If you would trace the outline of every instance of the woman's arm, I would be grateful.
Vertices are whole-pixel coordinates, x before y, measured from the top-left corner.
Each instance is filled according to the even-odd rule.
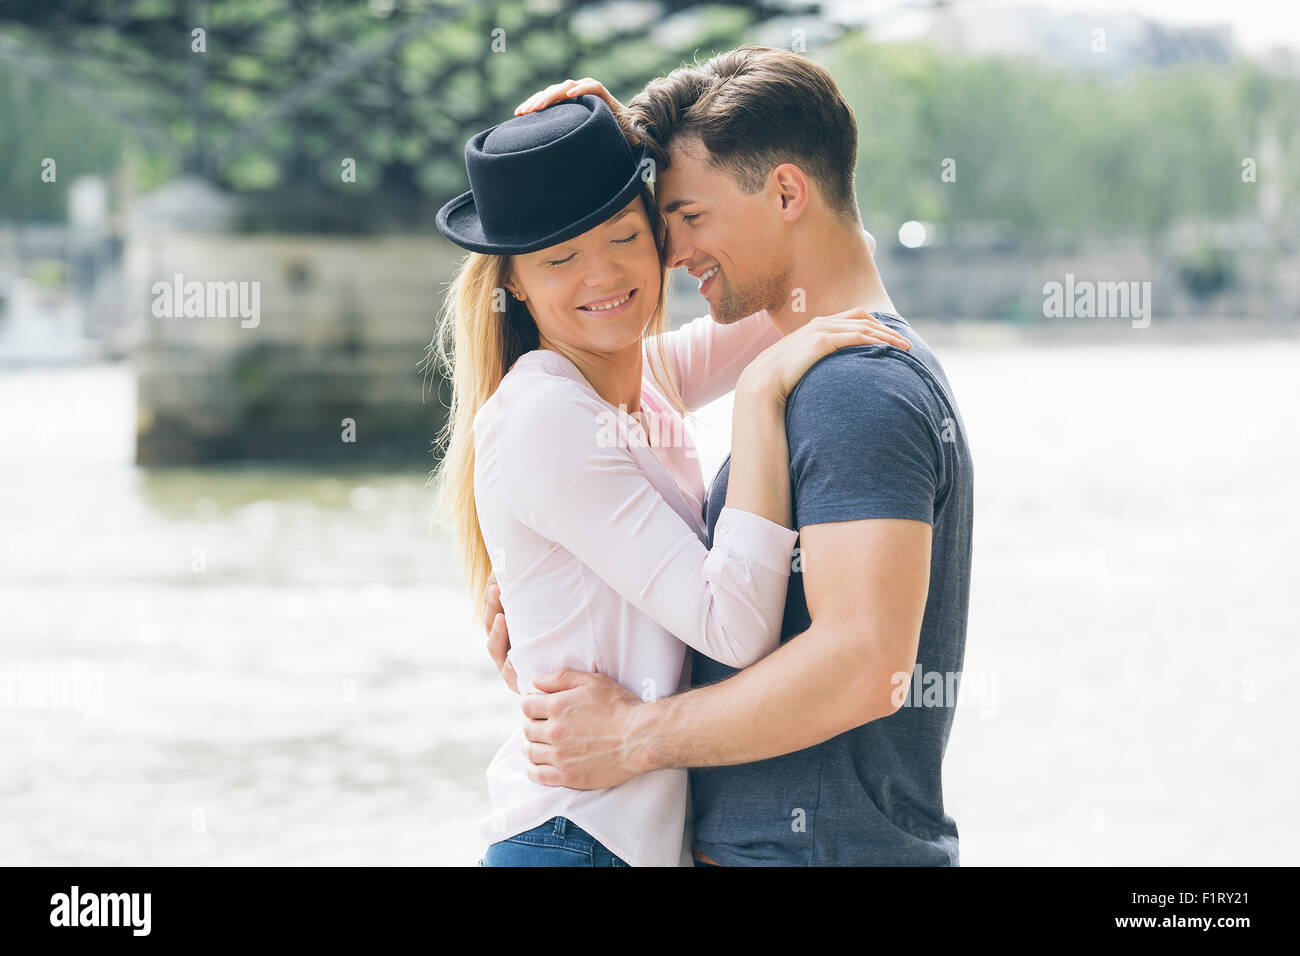
[[[785,398],[812,364],[838,347],[878,343],[880,338],[859,311],[818,319],[765,351],[745,373],[744,401],[737,412],[740,461],[733,460],[731,483],[710,550],[658,492],[623,444],[610,440],[609,407],[569,379],[539,376],[517,386],[518,400],[505,403],[476,449],[481,465],[495,474],[508,504],[520,521],[573,554],[624,598],[690,646],[728,666],[746,667],[778,646],[796,530],[791,529],[789,475],[783,416]]]
[[[742,666],[777,646],[793,542],[783,404],[796,383],[820,356],[846,344],[876,344],[883,341],[869,324],[838,321],[863,312],[854,310],[826,319],[816,319],[759,356],[738,388],[728,497],[715,528],[714,549],[709,552],[642,474],[626,449],[605,449],[593,438],[602,409],[569,391],[559,393],[556,409],[569,408],[570,414],[555,415],[532,389],[519,403],[510,403],[490,439],[475,433],[481,465],[495,458],[514,511],[521,521],[563,546],[598,573],[621,595],[692,647],[729,666]],[[509,684],[509,634],[499,595],[490,585],[484,600],[490,654]]]
[[[805,373],[820,359],[842,347],[888,343],[904,349],[911,348],[906,339],[891,330],[877,331],[882,324],[863,309],[853,309],[827,317],[817,317],[763,351],[746,367],[737,384],[733,413],[731,462],[725,506],[758,515],[787,527],[793,528],[788,447],[785,425],[786,400]],[[716,530],[722,530],[721,518]]]
[[[727,325],[721,325],[706,314],[677,328],[646,339],[643,348],[643,358],[648,369],[661,369],[660,347],[669,364],[671,377],[677,384],[688,411],[702,407],[734,389],[742,372],[757,355],[781,339],[781,333],[764,310]]]
[[[782,339],[782,333],[764,309],[733,323],[722,325],[707,315],[695,319],[678,328],[647,339],[642,350],[647,368],[660,369],[660,343],[688,410],[699,408],[733,390],[743,373],[754,359]],[[905,347],[907,341],[877,319],[863,312],[865,325],[876,333],[875,342]]]
[[[515,386],[493,423],[476,436],[479,465],[519,521],[573,554],[622,597],[693,648],[733,667],[747,666],[777,647],[796,532],[759,514],[724,507],[728,534],[708,550],[642,471],[626,444],[609,440],[608,407],[571,380],[539,376]]]
[[[731,460],[725,507],[750,512],[787,527],[793,527],[788,446],[784,417],[785,400],[771,384],[754,379],[743,379],[736,391],[733,413]],[[728,530],[720,517],[715,527],[715,540]]]

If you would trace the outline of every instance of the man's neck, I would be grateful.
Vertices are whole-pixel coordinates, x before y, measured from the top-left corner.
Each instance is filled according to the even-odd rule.
[[[768,309],[774,324],[785,334],[790,334],[817,316],[826,316],[854,308],[862,308],[869,311],[897,313],[881,279],[863,231],[856,225],[851,228],[818,229],[812,242],[797,242],[794,266],[791,273],[791,296],[780,310]],[[802,289],[801,297],[794,293]]]

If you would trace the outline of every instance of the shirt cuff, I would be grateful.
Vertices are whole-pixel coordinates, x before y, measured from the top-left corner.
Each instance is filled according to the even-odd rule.
[[[798,532],[750,512],[730,507],[723,507],[715,524],[712,542],[714,547],[722,546],[785,576],[791,574],[794,544],[798,538]]]

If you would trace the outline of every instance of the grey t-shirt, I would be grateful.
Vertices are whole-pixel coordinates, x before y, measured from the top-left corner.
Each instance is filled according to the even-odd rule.
[[[904,319],[886,312],[874,314],[913,343],[910,352],[886,346],[853,346],[828,355],[812,367],[789,396],[786,413],[795,526],[876,518],[923,520],[933,528],[930,582],[916,665],[902,707],[895,714],[848,731],[811,748],[751,764],[691,770],[696,846],[723,865],[959,865],[957,825],[944,811],[941,768],[957,700],[946,692],[957,687],[964,658],[971,555],[973,471],[965,430],[943,370],[931,350]],[[781,641],[797,639],[810,625],[797,550],[789,585]],[[728,457],[710,487],[706,508],[710,548],[715,524],[726,499],[730,462]],[[737,671],[695,652],[692,683],[697,686],[725,679]]]

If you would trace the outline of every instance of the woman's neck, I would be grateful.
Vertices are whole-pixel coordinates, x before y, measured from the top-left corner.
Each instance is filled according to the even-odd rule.
[[[642,346],[640,340],[620,352],[606,353],[577,349],[550,339],[544,334],[539,334],[539,347],[559,353],[573,362],[600,397],[611,405],[624,408],[630,415],[641,412],[642,370]]]

